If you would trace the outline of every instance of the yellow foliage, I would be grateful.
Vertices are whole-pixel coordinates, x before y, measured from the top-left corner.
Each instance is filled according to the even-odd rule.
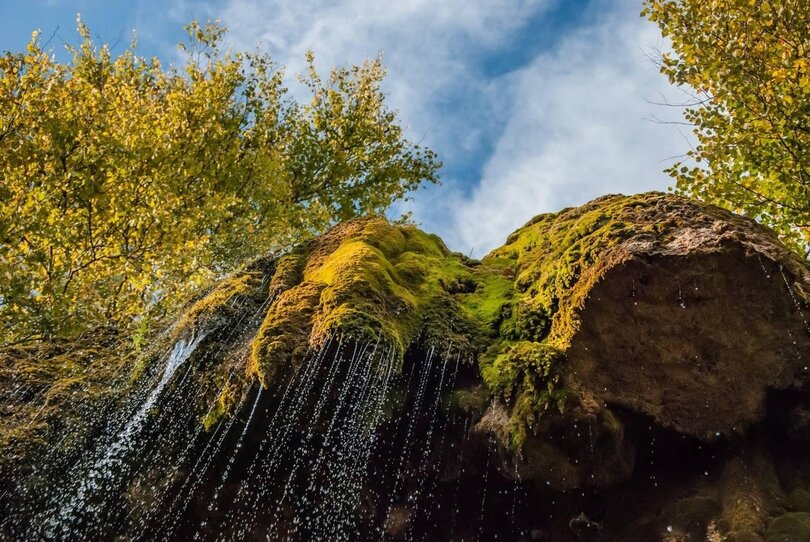
[[[810,7],[807,0],[645,0],[642,14],[657,23],[672,45],[673,53],[663,54],[661,69],[671,82],[696,92],[684,109],[685,119],[693,125],[698,144],[687,155],[688,160],[679,161],[666,171],[677,180],[677,189],[691,196],[750,216],[773,228],[792,246],[807,255],[810,248],[810,98]]]
[[[309,71],[301,78],[313,97],[309,103],[296,104],[282,84],[283,72],[267,55],[223,52],[218,46],[225,30],[215,25],[189,24],[190,42],[181,47],[188,57],[183,70],[138,55],[131,49],[114,58],[108,46],[93,43],[88,29],[79,22],[80,44],[70,50],[72,61],[62,65],[33,38],[25,52],[3,54],[0,63],[0,344],[33,337],[70,336],[101,324],[122,328],[146,313],[154,320],[249,257],[276,251],[340,221],[366,212],[380,212],[422,182],[436,182],[436,155],[405,140],[395,114],[386,108],[379,84],[385,73],[379,59],[357,66],[334,70],[322,81],[309,54]]]

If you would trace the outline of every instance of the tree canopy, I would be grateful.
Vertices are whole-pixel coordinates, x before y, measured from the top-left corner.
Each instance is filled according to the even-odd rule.
[[[810,246],[810,92],[810,9],[806,0],[646,0],[642,14],[658,24],[672,45],[672,53],[663,54],[662,70],[672,83],[693,89],[694,97],[685,110],[686,120],[693,124],[698,143],[685,160],[675,163],[668,171],[677,181],[676,190],[751,216],[772,227],[788,242],[805,254]]]
[[[385,73],[379,58],[346,68],[333,68],[327,77],[320,76],[309,53],[307,71],[298,77],[311,99],[304,102],[294,100],[285,85],[284,71],[269,56],[256,52],[233,52],[223,48],[224,29],[216,24],[189,24],[189,41],[181,46],[187,62],[180,66],[165,66],[157,59],[138,56],[135,44],[116,56],[108,45],[95,43],[86,26],[79,22],[80,44],[69,48],[70,60],[62,64],[42,46],[36,32],[25,52],[5,52],[0,63],[0,343],[35,337],[74,334],[101,324],[122,329],[139,325],[174,308],[191,293],[250,257],[272,252],[339,221],[362,214],[378,214],[424,182],[437,182],[439,163],[434,152],[407,141],[396,113],[387,108],[380,85]]]

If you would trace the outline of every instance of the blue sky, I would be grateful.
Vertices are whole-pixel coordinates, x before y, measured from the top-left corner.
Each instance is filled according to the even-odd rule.
[[[204,2],[181,0],[136,0],[125,2],[93,0],[0,0],[0,50],[20,50],[37,28],[59,55],[65,42],[75,42],[75,20],[77,11],[99,39],[125,48],[136,31],[140,53],[171,61],[177,58],[176,43],[183,38],[182,24],[194,19],[220,19],[230,30],[228,41],[237,48],[263,47],[292,73],[301,68],[305,50],[314,50],[320,66],[355,63],[382,52],[389,74],[384,86],[390,106],[398,110],[410,137],[435,149],[444,162],[442,186],[420,190],[393,212],[410,210],[423,228],[441,235],[451,248],[480,257],[535,214],[582,203],[602,194],[666,189],[670,181],[661,169],[688,149],[688,137],[676,126],[653,122],[655,116],[676,120],[679,113],[654,104],[665,99],[678,100],[678,90],[671,88],[648,57],[665,46],[655,26],[639,17],[640,0],[397,0],[223,0]]]

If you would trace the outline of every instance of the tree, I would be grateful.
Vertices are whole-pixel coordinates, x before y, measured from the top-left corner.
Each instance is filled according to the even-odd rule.
[[[395,113],[387,108],[380,87],[385,72],[379,58],[357,66],[334,69],[322,80],[309,53],[307,72],[298,77],[312,95],[306,104],[293,100],[284,85],[284,72],[265,54],[222,51],[223,28],[215,24],[189,24],[190,41],[180,47],[188,59],[182,68],[163,66],[158,59],[138,57],[135,45],[115,57],[107,45],[96,46],[86,26],[79,22],[80,45],[69,49],[71,60],[63,65],[41,47],[36,32],[25,52],[3,54],[0,64],[0,343],[56,335],[71,335],[102,324],[122,329],[169,312],[196,290],[250,257],[279,250],[340,220],[363,214],[378,214],[424,182],[437,182],[438,162],[434,153],[407,141]]]
[[[656,23],[671,42],[673,53],[664,54],[661,70],[672,83],[693,89],[695,98],[685,109],[685,118],[693,124],[698,145],[687,154],[695,163],[678,162],[666,171],[677,180],[678,191],[753,217],[773,228],[790,244],[805,252],[810,246],[810,53],[810,11],[806,0],[645,0],[643,14]]]

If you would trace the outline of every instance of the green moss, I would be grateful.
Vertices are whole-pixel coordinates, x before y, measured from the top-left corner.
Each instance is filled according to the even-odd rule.
[[[302,247],[287,259],[282,259],[271,283],[276,289],[277,295],[253,344],[250,368],[266,386],[273,381],[278,369],[300,358],[311,348],[320,348],[330,336],[359,341],[380,341],[394,349],[401,357],[410,345],[417,341],[446,353],[450,351],[471,354],[481,347],[486,331],[476,312],[478,305],[467,300],[471,296],[485,297],[495,283],[481,266],[470,265],[461,255],[451,253],[437,236],[425,233],[412,226],[395,226],[380,218],[370,218],[344,223]]]
[[[278,371],[304,356],[309,346],[309,338],[312,328],[312,318],[320,298],[322,285],[301,284],[279,294],[270,307],[252,345],[248,372],[258,377],[264,388],[273,382]]]
[[[240,386],[228,381],[217,396],[212,407],[203,418],[202,421],[205,431],[209,431],[219,423],[223,419],[231,413],[239,402],[240,392]]]
[[[213,320],[227,321],[240,311],[239,307],[249,298],[253,300],[260,300],[267,297],[267,293],[262,287],[265,273],[259,270],[249,269],[232,274],[219,281],[215,286],[183,310],[172,330],[171,336],[175,339],[181,335],[193,330],[198,330],[203,327],[211,327]]]
[[[562,352],[550,345],[527,341],[521,341],[509,345],[495,355],[491,351],[482,357],[480,363],[481,374],[485,383],[492,392],[500,396],[511,408],[510,432],[512,445],[516,448],[520,448],[528,434],[536,424],[540,415],[551,406],[563,410],[568,391],[560,387],[559,369],[563,358]]]
[[[514,314],[504,322],[501,331],[508,338],[520,337],[549,342],[564,351],[578,328],[578,311],[592,286],[600,277],[601,255],[627,238],[651,233],[659,223],[661,207],[683,205],[683,200],[664,194],[650,193],[636,196],[606,196],[581,207],[564,210],[558,213],[539,215],[509,237],[506,245],[492,252],[487,258],[511,261],[515,269],[515,287],[521,293],[514,306]]]
[[[490,399],[488,390],[482,386],[471,388],[454,390],[451,399],[451,405],[466,412],[480,415],[485,411]]]
[[[515,295],[512,269],[507,263],[493,259],[475,268],[474,282],[468,287],[467,291],[460,291],[459,302],[472,318],[481,323],[488,330],[496,332],[505,318],[504,308],[509,306]]]
[[[278,262],[276,269],[271,280],[270,287],[271,295],[276,295],[289,289],[301,282],[304,266],[306,263],[306,251],[305,246],[301,246],[292,252],[281,257]]]
[[[503,338],[545,341],[565,351],[579,326],[579,313],[591,289],[602,277],[605,270],[620,262],[626,254],[616,248],[623,242],[666,244],[683,225],[711,228],[718,220],[730,223],[744,220],[716,207],[698,205],[684,198],[663,193],[651,192],[632,196],[610,195],[599,198],[580,207],[539,215],[508,237],[506,245],[495,250],[482,261],[496,263],[504,269],[514,269],[516,294],[512,304],[512,314],[503,320],[500,331]],[[745,228],[752,228],[747,222]]]

